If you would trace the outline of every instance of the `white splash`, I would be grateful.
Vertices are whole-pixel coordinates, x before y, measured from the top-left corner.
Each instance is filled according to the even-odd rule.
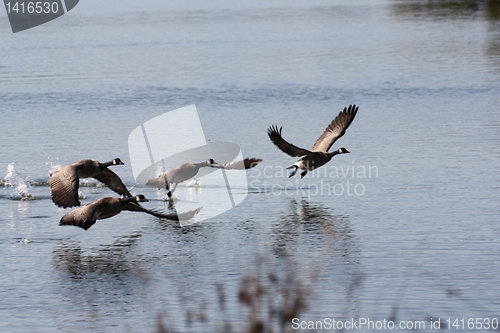
[[[7,166],[7,172],[4,178],[4,186],[7,187],[15,188],[15,191],[11,195],[13,199],[18,200],[34,200],[35,198],[30,194],[31,186],[28,182],[27,177],[23,177],[19,175],[16,171],[14,167],[15,163],[13,162]]]
[[[166,194],[162,195],[162,197],[163,201],[168,202],[170,202],[179,201],[178,197],[176,193],[173,193],[171,198],[169,198],[167,194],[165,189],[160,189]]]
[[[201,180],[200,180],[196,178],[193,178],[189,180],[184,184],[186,184],[185,186],[189,188],[199,188],[203,185],[202,184]]]
[[[55,159],[58,161],[56,162],[49,161],[45,163],[48,167],[48,172],[49,176],[54,172],[59,169],[61,168],[61,166],[58,159]]]

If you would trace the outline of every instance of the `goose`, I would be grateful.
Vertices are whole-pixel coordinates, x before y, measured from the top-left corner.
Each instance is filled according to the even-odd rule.
[[[102,163],[96,160],[88,159],[72,163],[57,170],[50,175],[49,184],[51,188],[51,194],[52,200],[57,206],[65,208],[76,206],[80,206],[80,201],[78,200],[79,178],[94,178],[103,183],[118,194],[128,197],[132,196],[117,174],[116,174],[107,167],[114,165],[122,165],[124,164],[118,157],[108,162]]]
[[[146,185],[156,186],[159,189],[165,187],[167,191],[168,198],[170,199],[178,184],[195,177],[201,167],[208,167],[231,170],[232,169],[248,169],[253,167],[262,161],[261,159],[251,158],[247,158],[243,160],[226,164],[218,164],[212,159],[199,163],[185,163],[175,167],[155,178],[147,181]],[[171,188],[172,183],[174,185],[172,189]]]
[[[294,176],[298,169],[304,170],[301,174],[302,179],[308,172],[320,167],[330,161],[332,157],[338,154],[350,153],[344,148],[340,148],[332,152],[328,152],[331,147],[338,139],[344,135],[346,130],[352,122],[357,113],[359,107],[355,105],[351,105],[343,109],[339,114],[327,127],[321,136],[316,141],[311,150],[304,149],[291,144],[281,137],[282,127],[279,128],[275,125],[269,127],[268,132],[269,137],[274,144],[283,152],[293,157],[303,157],[287,169],[295,169],[290,173],[289,177]]]
[[[195,177],[201,167],[213,167],[211,166],[217,163],[212,159],[205,160],[206,161],[198,163],[189,162],[181,164],[175,167],[153,179],[147,181],[146,185],[157,186],[159,189],[165,187],[167,191],[168,198],[171,199],[172,195],[176,188],[178,184]],[[174,185],[172,189],[170,188],[172,184]]]
[[[124,210],[142,212],[161,218],[165,218],[171,220],[179,221],[180,219],[187,220],[194,217],[201,209],[201,207],[191,211],[181,214],[165,214],[144,208],[137,203],[140,202],[147,202],[149,201],[143,194],[124,198],[112,197],[105,197],[94,201],[82,207],[78,208],[63,216],[60,221],[59,225],[73,225],[87,230],[95,224],[96,220],[106,219],[115,216]]]

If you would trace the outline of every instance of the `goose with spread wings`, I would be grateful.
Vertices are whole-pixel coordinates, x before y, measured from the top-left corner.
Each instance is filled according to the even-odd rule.
[[[144,208],[137,203],[150,201],[141,194],[135,196],[123,198],[113,197],[107,197],[96,200],[82,207],[78,208],[63,216],[60,221],[60,225],[73,225],[87,230],[96,223],[96,220],[106,219],[114,216],[125,210],[129,211],[142,212],[161,218],[178,221],[191,219],[202,209],[200,208],[180,214],[165,214],[157,211]]]
[[[117,193],[126,197],[132,197],[132,196],[118,175],[107,167],[114,165],[122,165],[124,164],[118,157],[108,162],[102,163],[96,160],[88,159],[72,163],[57,170],[50,175],[49,184],[51,188],[51,194],[52,200],[57,206],[65,208],[76,206],[80,206],[80,202],[78,197],[79,181],[80,178],[94,178],[108,186],[109,188]]]
[[[330,161],[333,156],[339,154],[350,153],[344,148],[340,148],[331,152],[328,152],[331,147],[338,139],[344,135],[346,130],[352,122],[357,113],[359,107],[355,105],[351,105],[343,110],[328,126],[320,137],[316,141],[311,150],[298,147],[288,142],[281,136],[282,128],[275,126],[269,127],[268,132],[269,137],[274,144],[283,152],[293,157],[303,157],[287,169],[295,168],[288,177],[294,176],[298,169],[304,170],[301,174],[302,179],[308,172],[320,167]]]
[[[155,186],[159,189],[164,187],[167,191],[168,198],[171,199],[174,191],[179,183],[183,182],[192,178],[196,176],[200,168],[205,167],[213,167],[211,166],[217,163],[212,159],[205,160],[207,161],[197,163],[189,162],[181,164],[175,167],[153,179],[148,180],[146,185]]]
[[[155,186],[159,189],[165,187],[167,191],[168,198],[170,199],[178,184],[196,176],[200,168],[205,167],[209,167],[223,169],[227,170],[246,169],[252,168],[261,162],[263,160],[256,158],[246,158],[243,160],[225,164],[218,164],[212,159],[199,163],[184,163],[175,167],[153,179],[147,181],[146,185]]]

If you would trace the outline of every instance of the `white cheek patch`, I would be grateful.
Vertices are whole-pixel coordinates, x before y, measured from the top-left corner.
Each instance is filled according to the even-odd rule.
[[[301,159],[299,162],[298,160],[295,164],[294,162],[295,167],[296,165],[299,169],[303,169],[304,167],[304,163]]]

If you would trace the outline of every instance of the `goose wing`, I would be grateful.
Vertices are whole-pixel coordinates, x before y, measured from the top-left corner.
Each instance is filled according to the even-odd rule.
[[[177,213],[173,214],[167,214],[159,212],[156,210],[147,209],[143,207],[139,204],[135,202],[131,202],[123,205],[123,210],[134,211],[139,212],[143,212],[159,218],[163,218],[176,221],[183,220],[187,220],[192,218],[198,214],[202,207],[184,213],[178,214]]]
[[[99,208],[101,203],[99,199],[95,201],[90,203],[80,208],[78,208],[63,216],[60,221],[59,225],[71,225],[79,227],[88,230],[91,226],[95,224],[96,218],[94,217],[95,213]]]
[[[104,168],[101,173],[93,177],[94,178],[108,186],[112,190],[117,193],[126,197],[130,197],[132,196],[118,175],[112,171],[107,168]]]
[[[269,137],[274,144],[282,151],[287,154],[293,157],[298,157],[311,154],[310,150],[303,149],[291,144],[284,139],[283,139],[281,135],[282,127],[278,128],[278,127],[274,125],[268,128],[268,133]]]
[[[344,109],[328,126],[323,133],[318,139],[313,146],[311,150],[313,152],[328,152],[328,151],[335,141],[344,135],[346,130],[352,122],[357,112],[359,107],[356,107],[356,105],[350,105],[349,107]]]
[[[72,165],[69,165],[57,170],[53,173],[51,175],[49,182],[51,189],[51,194],[52,200],[57,206],[65,208],[68,207],[79,206],[80,202],[78,198],[79,180],[78,172],[76,166]]]
[[[253,168],[261,162],[262,162],[262,159],[258,158],[246,158],[243,160],[241,160],[230,163],[222,164],[213,164],[212,167],[217,168],[219,168],[227,170],[233,170],[235,169],[240,170]]]

